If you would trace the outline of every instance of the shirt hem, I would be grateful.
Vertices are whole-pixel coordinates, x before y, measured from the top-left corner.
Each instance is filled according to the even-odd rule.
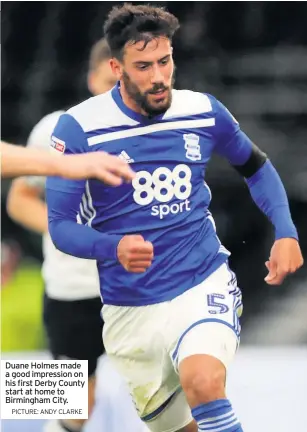
[[[114,299],[109,299],[104,292],[103,294],[103,304],[106,305],[128,307],[147,306],[164,302],[170,301],[179,296],[203,282],[205,280],[222,265],[228,260],[229,254],[224,253],[220,253],[207,271],[202,279],[201,278],[194,284],[192,286],[181,289],[176,289],[165,293],[157,298],[141,299],[128,299],[115,301]]]

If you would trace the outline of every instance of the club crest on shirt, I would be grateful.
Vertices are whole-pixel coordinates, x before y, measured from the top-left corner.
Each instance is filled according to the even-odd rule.
[[[185,146],[184,146],[187,151],[186,152],[186,158],[191,159],[189,160],[196,161],[201,160],[200,146],[199,143],[199,136],[195,134],[191,133],[189,134],[185,134],[184,133],[183,138],[185,142]]]
[[[55,152],[62,153],[62,155],[65,151],[66,146],[64,141],[59,139],[54,136],[52,136],[51,139],[51,149],[57,151]]]

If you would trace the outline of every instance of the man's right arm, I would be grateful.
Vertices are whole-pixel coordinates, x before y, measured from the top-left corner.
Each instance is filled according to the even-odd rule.
[[[88,226],[82,225],[77,223],[77,216],[83,193],[85,189],[85,180],[77,180],[65,179],[57,177],[51,177],[47,179],[46,188],[46,199],[48,210],[49,231],[52,239],[56,247],[63,252],[80,258],[100,260],[117,260],[117,247],[122,236],[114,235],[110,235],[99,232]],[[64,114],[60,119],[53,133],[53,139],[51,146],[58,142],[64,146],[65,149],[64,154],[71,154],[86,153],[88,149],[85,133],[79,124],[73,117],[68,114]]]

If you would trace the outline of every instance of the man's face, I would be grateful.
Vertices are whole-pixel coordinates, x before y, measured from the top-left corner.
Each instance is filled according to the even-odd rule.
[[[88,78],[88,86],[90,91],[94,96],[105,93],[111,89],[115,85],[117,80],[111,68],[109,60],[104,60],[98,65],[96,69],[90,72]]]
[[[144,42],[139,42],[135,44],[127,44],[125,48],[122,62],[118,62],[119,65],[116,71],[118,77],[122,82],[123,87],[129,98],[135,106],[147,115],[157,115],[166,111],[171,106],[171,93],[173,82],[174,66],[172,56],[172,49],[169,38],[163,37],[159,37],[150,41],[144,50]]]

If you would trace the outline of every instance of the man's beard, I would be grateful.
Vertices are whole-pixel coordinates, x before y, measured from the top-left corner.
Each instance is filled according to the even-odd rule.
[[[173,74],[171,86],[166,86],[162,83],[157,83],[150,89],[143,93],[141,93],[137,85],[132,82],[128,74],[124,70],[123,75],[123,80],[126,92],[133,101],[150,117],[156,116],[164,113],[170,108],[172,100],[172,89],[174,82],[174,74]],[[147,96],[160,90],[165,90],[168,92],[163,104],[153,105],[149,100]]]

